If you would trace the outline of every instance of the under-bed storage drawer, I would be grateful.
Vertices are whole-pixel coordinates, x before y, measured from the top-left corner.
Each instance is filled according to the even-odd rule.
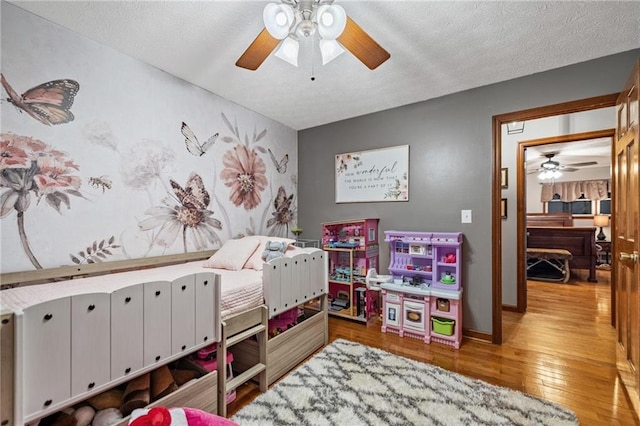
[[[214,371],[198,379],[196,379],[184,385],[174,392],[148,405],[147,408],[151,408],[155,406],[160,406],[169,408],[176,407],[187,407],[199,409],[213,414],[217,414],[217,372]],[[114,426],[123,426],[128,424],[129,416],[128,416]]]
[[[318,313],[283,333],[267,340],[267,384],[270,385],[287,373],[297,365],[308,357],[316,350],[324,346],[325,332],[325,315]],[[244,371],[258,362],[258,349],[256,340],[247,339],[236,344],[231,350],[234,355],[234,370]]]

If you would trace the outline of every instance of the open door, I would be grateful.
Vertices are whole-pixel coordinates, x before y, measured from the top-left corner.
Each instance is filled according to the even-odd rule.
[[[615,289],[617,342],[617,366],[620,377],[636,412],[640,413],[640,265],[639,261],[640,243],[640,147],[639,134],[640,112],[638,94],[638,87],[640,83],[640,60],[639,60],[618,99],[616,105],[617,120],[612,173],[614,213],[612,229],[613,259],[612,281]]]

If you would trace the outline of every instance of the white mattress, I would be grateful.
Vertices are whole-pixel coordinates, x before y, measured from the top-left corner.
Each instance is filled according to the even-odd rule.
[[[76,279],[44,284],[19,287],[0,291],[0,305],[4,308],[14,311],[21,311],[26,308],[48,300],[82,294],[95,293],[109,293],[122,288],[139,283],[158,281],[172,281],[183,276],[195,273],[213,272],[221,276],[222,318],[255,307],[259,306],[263,303],[262,272],[248,269],[238,271],[204,268],[202,266],[203,261],[199,261],[128,272],[123,272],[93,277]]]

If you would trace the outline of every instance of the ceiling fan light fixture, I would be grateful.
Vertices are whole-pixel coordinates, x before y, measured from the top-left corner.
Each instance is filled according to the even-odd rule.
[[[341,45],[335,40],[328,40],[322,39],[319,41],[319,45],[322,57],[322,64],[325,65],[340,55],[345,51]]]
[[[285,54],[284,50],[294,50],[286,46],[306,38],[311,39],[305,45],[312,46],[311,58],[313,67],[316,55],[314,47],[319,40],[337,41],[339,45],[329,44],[324,48],[323,63],[328,63],[344,50],[348,51],[369,69],[374,70],[392,56],[368,34],[350,17],[346,13],[343,7],[333,4],[333,0],[280,0],[279,4],[273,0],[263,8],[263,17],[264,27],[236,62],[236,66],[253,71],[257,70],[269,55],[279,52],[278,56],[295,65],[298,60],[293,58],[291,52]],[[283,43],[286,38],[294,38],[291,42]],[[318,32],[318,41],[312,36]]]
[[[288,37],[283,40],[278,48],[274,54],[279,58],[297,67],[298,65],[299,42],[291,37]]]
[[[263,10],[263,19],[265,26],[270,34],[272,36],[277,39],[283,39],[288,36],[292,25],[295,21],[293,8],[287,4],[268,3]]]
[[[318,32],[323,39],[334,40],[342,34],[346,26],[346,12],[340,5],[325,5],[320,6],[317,10],[316,17],[318,28]]]
[[[558,170],[548,170],[548,169],[543,171],[538,175],[538,179],[542,180],[553,179],[557,179],[562,176],[562,173]]]

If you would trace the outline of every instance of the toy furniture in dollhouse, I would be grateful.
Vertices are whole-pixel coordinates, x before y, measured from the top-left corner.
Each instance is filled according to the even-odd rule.
[[[366,309],[367,304],[366,287],[366,273],[371,268],[377,268],[379,252],[378,239],[378,219],[354,219],[356,220],[322,223],[322,248],[328,253],[329,273],[329,291],[332,302],[330,308],[330,314],[364,322],[367,320]],[[364,296],[362,300],[357,299],[360,294]]]

